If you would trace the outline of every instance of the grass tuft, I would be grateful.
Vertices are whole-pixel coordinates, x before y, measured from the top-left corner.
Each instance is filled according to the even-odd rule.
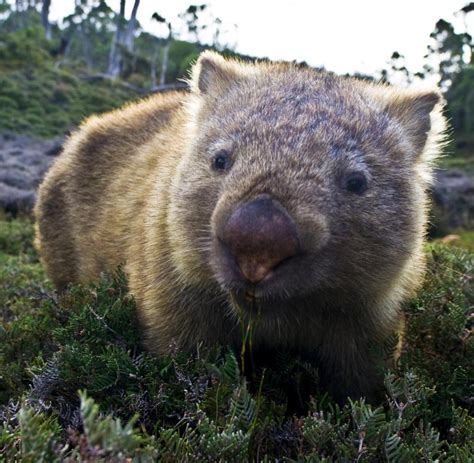
[[[405,308],[408,324],[405,346],[398,368],[385,374],[386,399],[379,404],[369,405],[363,399],[340,406],[318,390],[317,366],[300,359],[281,356],[272,366],[248,379],[241,375],[236,355],[224,347],[218,350],[201,352],[197,358],[178,353],[164,357],[153,356],[142,350],[134,300],[127,292],[127,283],[123,273],[104,275],[96,285],[71,287],[61,298],[52,290],[32,246],[32,225],[26,218],[12,221],[2,219],[0,223],[0,453],[6,461],[127,461],[131,458],[143,461],[284,461],[468,461],[474,453],[473,382],[472,362],[474,351],[472,332],[474,289],[472,278],[474,255],[462,249],[435,244],[427,246],[429,261],[426,283],[416,298]],[[310,385],[310,396],[304,401],[305,412],[294,413],[295,398],[303,384]]]

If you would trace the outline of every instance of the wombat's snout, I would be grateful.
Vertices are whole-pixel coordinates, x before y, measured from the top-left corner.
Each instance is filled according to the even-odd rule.
[[[232,212],[223,228],[222,241],[232,254],[244,277],[248,282],[255,284],[263,280],[279,264],[284,260],[296,255],[299,247],[298,233],[296,225],[288,213],[279,202],[266,196],[264,196],[240,205]]]

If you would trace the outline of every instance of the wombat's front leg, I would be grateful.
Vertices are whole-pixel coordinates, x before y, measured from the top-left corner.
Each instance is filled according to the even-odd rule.
[[[324,389],[328,390],[335,400],[343,404],[349,397],[354,400],[364,397],[370,402],[374,402],[382,395],[383,387],[383,362],[368,344],[362,345],[353,341],[346,339],[337,345],[325,345],[318,355],[320,367],[321,383]]]

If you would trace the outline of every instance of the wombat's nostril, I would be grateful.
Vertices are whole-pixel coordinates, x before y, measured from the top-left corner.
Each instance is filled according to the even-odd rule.
[[[295,255],[298,251],[298,237],[296,225],[288,213],[278,201],[265,197],[240,205],[231,215],[224,226],[222,240],[235,258],[245,279],[252,283],[257,283],[262,280],[280,263],[284,260]]]

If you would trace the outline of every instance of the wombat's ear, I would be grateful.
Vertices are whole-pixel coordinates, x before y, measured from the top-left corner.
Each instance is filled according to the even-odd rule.
[[[208,50],[201,53],[199,58],[193,69],[190,83],[193,91],[204,95],[211,94],[221,94],[236,80],[245,75],[245,71],[246,66],[231,60],[225,60],[222,56],[217,53]]]
[[[399,91],[389,92],[389,96],[385,103],[387,112],[400,123],[409,141],[415,150],[417,154],[421,153],[426,143],[428,135],[432,127],[431,125],[432,119],[431,114],[437,104],[441,102],[441,94],[436,90],[428,91],[405,91],[403,92]]]

